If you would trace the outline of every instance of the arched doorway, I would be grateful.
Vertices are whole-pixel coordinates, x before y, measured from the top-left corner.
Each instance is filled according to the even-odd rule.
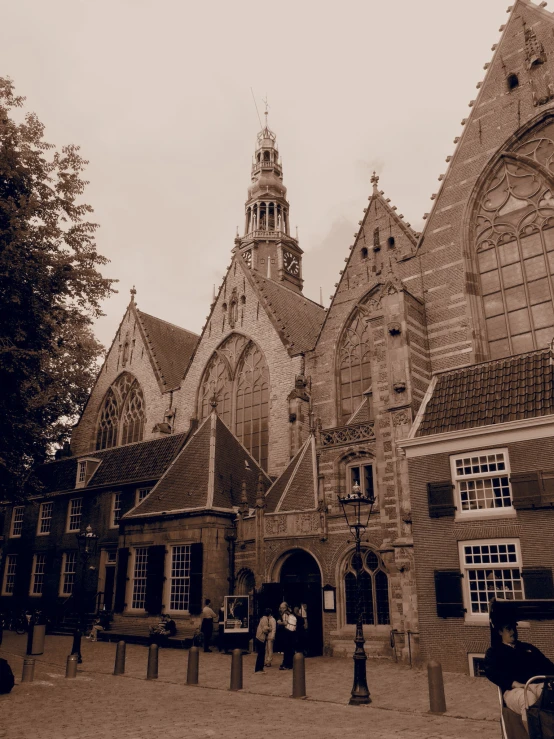
[[[285,554],[278,574],[279,582],[263,584],[262,591],[263,608],[268,607],[277,615],[280,603],[285,601],[293,608],[297,606],[306,609],[308,627],[305,642],[308,656],[320,656],[323,652],[322,595],[322,585],[320,568],[314,557],[308,552],[302,549],[297,549]]]

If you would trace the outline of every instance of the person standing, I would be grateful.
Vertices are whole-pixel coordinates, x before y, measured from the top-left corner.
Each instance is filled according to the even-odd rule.
[[[202,618],[201,629],[204,639],[204,652],[210,652],[213,651],[209,648],[213,632],[213,620],[218,618],[214,611],[210,608],[211,600],[206,598],[205,605],[202,611]]]
[[[265,612],[268,619],[270,630],[267,636],[265,644],[265,667],[272,667],[273,649],[276,634],[276,630],[277,624],[276,620],[273,616],[270,608],[267,608]]]
[[[296,617],[291,611],[288,603],[283,603],[280,608],[281,618],[277,623],[283,626],[284,647],[283,660],[279,670],[285,670],[292,669],[293,665],[293,660],[295,648],[297,622]]]
[[[301,613],[301,607],[294,607],[294,614],[297,620],[296,636],[296,640],[295,651],[305,653],[305,620]]]
[[[266,641],[271,629],[269,621],[269,617],[271,614],[271,609],[266,609],[265,614],[260,620],[257,629],[255,638],[256,642],[256,649],[257,655],[255,667],[255,672],[264,673],[264,665],[266,645]]]

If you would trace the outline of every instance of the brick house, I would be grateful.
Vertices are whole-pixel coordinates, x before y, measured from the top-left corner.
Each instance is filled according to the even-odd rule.
[[[461,570],[480,570],[460,560],[462,541],[475,548],[500,539],[510,565],[512,593],[549,592],[552,566],[532,531],[550,541],[547,502],[551,370],[546,350],[554,334],[554,200],[552,196],[554,144],[554,15],[526,0],[516,0],[463,126],[421,233],[415,232],[380,188],[376,174],[328,311],[302,294],[302,249],[290,232],[289,206],[275,134],[266,125],[258,135],[246,203],[243,234],[235,239],[231,261],[200,336],[141,312],[134,294],[71,440],[70,456],[44,467],[45,488],[41,498],[5,511],[1,607],[6,608],[32,589],[38,565],[54,593],[64,579],[64,542],[54,542],[55,559],[35,559],[44,546],[36,519],[45,503],[60,500],[60,533],[76,497],[101,537],[101,559],[89,581],[91,592],[110,593],[117,620],[132,623],[164,609],[180,620],[196,617],[203,596],[218,604],[228,592],[252,593],[258,607],[287,600],[308,605],[312,653],[346,654],[353,650],[355,591],[352,542],[336,498],[356,485],[377,498],[365,537],[362,568],[365,633],[369,654],[413,660],[432,653],[453,669],[469,670],[468,654],[482,654],[485,631],[480,601],[475,626],[467,614],[473,607],[469,591],[459,590]],[[141,483],[131,462],[118,463],[111,476],[102,477],[120,452],[126,460],[157,454],[161,447],[167,451]],[[521,506],[521,484],[540,495],[541,513]],[[481,491],[466,510],[450,500],[470,484]],[[482,471],[465,476],[463,462],[469,452],[484,460]],[[110,521],[121,489],[118,528]]]

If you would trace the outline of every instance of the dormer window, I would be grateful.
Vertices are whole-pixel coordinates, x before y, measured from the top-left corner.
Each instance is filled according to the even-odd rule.
[[[75,487],[80,488],[85,487],[100,464],[100,460],[93,458],[86,458],[78,460],[76,483]]]
[[[518,87],[519,85],[519,79],[517,74],[513,73],[508,75],[507,80],[507,84],[509,92],[510,91]]]

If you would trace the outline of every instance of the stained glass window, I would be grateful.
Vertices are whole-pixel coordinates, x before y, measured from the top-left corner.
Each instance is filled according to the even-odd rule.
[[[372,550],[366,550],[361,553],[361,568],[357,567],[355,551],[350,557],[346,564],[344,577],[345,587],[346,623],[354,625],[357,621],[357,606],[359,597],[362,613],[363,623],[371,625],[385,625],[390,624],[389,594],[388,579],[381,558]],[[358,576],[360,591],[358,596]]]
[[[358,409],[365,398],[364,394],[371,390],[371,367],[369,343],[369,333],[367,325],[362,316],[357,313],[343,335],[339,351],[340,397],[340,403],[341,423],[347,423],[351,417]]]
[[[143,437],[146,419],[144,395],[138,382],[129,372],[124,372],[116,380],[107,392],[101,407],[96,434],[96,450],[111,448],[119,444],[126,444],[141,441]]]
[[[106,395],[100,413],[97,430],[96,449],[100,450],[113,447],[117,444],[117,436],[119,420],[119,412],[117,400],[111,388]]]
[[[143,393],[138,383],[135,382],[128,393],[122,415],[122,435],[121,444],[126,444],[141,441],[143,436],[145,421],[145,405]]]

